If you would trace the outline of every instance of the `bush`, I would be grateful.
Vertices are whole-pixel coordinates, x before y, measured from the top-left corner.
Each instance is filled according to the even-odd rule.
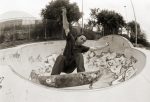
[[[129,36],[126,34],[122,34],[120,35],[126,38],[126,39],[130,40]]]
[[[2,35],[4,34],[0,35],[0,43],[3,43],[5,39],[4,35]]]
[[[43,24],[37,24],[31,33],[31,38],[34,39],[43,39],[44,37],[44,28]]]
[[[150,47],[150,43],[145,39],[138,38],[137,41],[138,44],[141,44],[145,47]],[[135,38],[130,38],[130,41],[133,43],[135,43]]]
[[[85,30],[85,28],[83,32],[84,34],[88,40],[93,40],[98,39],[97,33],[93,31],[89,30]]]

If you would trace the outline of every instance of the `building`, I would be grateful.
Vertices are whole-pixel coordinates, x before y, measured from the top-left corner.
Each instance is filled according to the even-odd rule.
[[[12,39],[12,38],[15,39],[24,39],[29,38],[30,40],[30,33],[34,26],[36,24],[40,22],[41,22],[41,20],[37,20],[36,18],[29,14],[25,12],[21,11],[11,11],[4,13],[0,15],[0,35],[6,36],[5,37],[6,39],[4,40],[8,41]]]

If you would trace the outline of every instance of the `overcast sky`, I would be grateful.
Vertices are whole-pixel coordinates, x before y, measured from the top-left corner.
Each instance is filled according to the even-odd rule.
[[[130,1],[131,0],[83,0],[84,4],[83,9],[84,7],[84,22],[86,22],[86,20],[89,16],[90,10],[92,8],[96,8],[105,9],[114,10],[119,13],[123,16],[124,16],[125,20],[130,21],[134,19],[132,7]],[[51,0],[0,0],[0,14],[4,13],[8,11],[23,11],[27,12],[36,17],[37,17],[39,20],[40,16],[41,9],[45,7]],[[137,19],[137,22],[139,22],[141,26],[141,27],[147,34],[147,36],[150,42],[150,12],[149,14],[150,8],[150,0],[132,0],[134,4],[135,11]],[[82,0],[69,0],[72,2],[76,2],[80,8],[81,11],[82,5]],[[125,6],[127,7],[124,7]]]

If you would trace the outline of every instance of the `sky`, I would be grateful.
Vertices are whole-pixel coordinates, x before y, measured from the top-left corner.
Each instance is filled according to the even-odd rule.
[[[126,21],[129,21],[134,20],[134,16],[133,11],[130,0],[83,0],[83,6],[84,18],[84,22],[86,22],[88,18],[90,13],[90,9],[93,8],[98,8],[103,9],[114,10],[122,15]],[[42,18],[41,17],[40,15],[41,9],[45,7],[51,0],[0,0],[0,14],[2,14],[8,11],[24,11],[32,15],[38,19]],[[149,14],[150,8],[150,0],[132,0],[134,7],[137,21],[141,26],[142,29],[147,35],[148,40],[150,41],[150,12]],[[80,9],[81,11],[82,9],[82,0],[70,0],[71,4],[72,2],[76,2]]]

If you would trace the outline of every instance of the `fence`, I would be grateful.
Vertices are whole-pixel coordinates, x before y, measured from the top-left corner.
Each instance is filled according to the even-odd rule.
[[[62,23],[56,20],[49,19],[39,20],[23,20],[18,19],[20,20],[13,20],[2,22],[0,22],[0,43],[5,42],[20,40],[43,40],[64,39],[64,31],[62,27]],[[97,37],[96,33],[92,31],[85,28],[84,31],[88,39],[95,39]],[[75,29],[77,29],[73,31],[75,32],[79,32],[80,31],[79,28],[81,29],[78,25],[74,24],[73,27]]]
[[[7,41],[19,40],[23,40],[40,39],[45,39],[60,38],[62,34],[62,29],[61,25],[57,24],[58,22],[55,20],[49,20],[45,19],[47,20],[27,20],[29,21],[21,20],[13,20],[2,22],[0,24],[0,42]]]

